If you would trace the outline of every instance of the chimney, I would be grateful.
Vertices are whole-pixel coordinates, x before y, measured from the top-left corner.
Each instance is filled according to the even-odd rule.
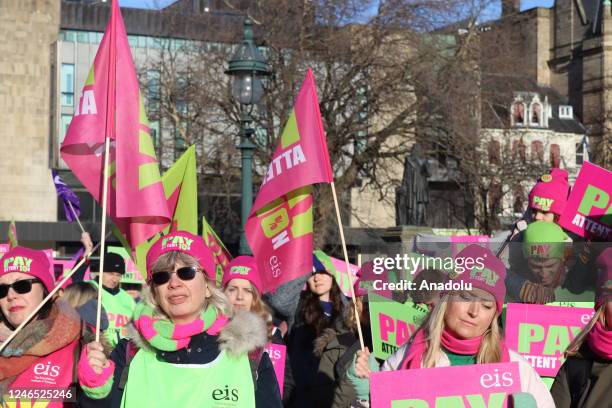
[[[520,0],[501,0],[502,16],[503,17],[505,17],[511,15],[518,14],[520,11]]]

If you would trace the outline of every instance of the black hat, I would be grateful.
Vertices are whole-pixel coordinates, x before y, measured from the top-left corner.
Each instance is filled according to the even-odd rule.
[[[123,274],[125,273],[126,266],[125,265],[125,261],[122,256],[116,253],[112,253],[106,252],[104,256],[104,272],[117,272]],[[101,266],[98,263],[98,272]]]

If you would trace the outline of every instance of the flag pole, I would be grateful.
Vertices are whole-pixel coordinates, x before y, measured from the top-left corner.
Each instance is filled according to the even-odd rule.
[[[363,334],[361,328],[360,320],[356,302],[356,297],[352,275],[350,271],[350,268],[346,243],[345,240],[338,202],[334,181],[332,179],[331,185],[335,208],[342,246],[346,267],[346,272],[349,278],[351,295],[353,300],[354,313],[355,313],[357,329],[361,348],[361,351],[365,349]]]
[[[102,301],[102,292],[104,268],[104,253],[106,233],[106,219],[107,201],[108,179],[108,166],[110,146],[110,138],[107,136],[105,143],[105,156],[103,176],[103,193],[102,216],[100,251],[100,258],[98,280],[98,293],[97,302],[96,325],[95,341],[99,343],[100,335],[101,311]]]
[[[106,109],[105,136],[105,151],[103,173],[102,214],[100,258],[100,262],[98,278],[98,300],[96,316],[96,324],[95,341],[99,343],[100,337],[101,315],[104,266],[104,257],[106,228],[106,224],[108,193],[108,173],[110,149],[110,138],[115,135],[115,125],[116,71],[116,12],[121,12],[118,10],[117,0],[112,0],[110,22],[111,25],[110,30],[109,63],[107,89],[106,96],[107,100]]]
[[[93,254],[100,245],[99,243],[93,247],[91,251],[85,254],[81,259],[60,282],[57,283],[55,287],[42,301],[25,319],[11,334],[0,346],[0,353],[10,342],[23,328],[55,294],[72,276],[82,265],[87,259],[92,254]]]
[[[67,200],[67,202],[70,208],[72,213],[76,220],[82,232],[85,233],[85,231],[82,225],[78,216],[75,211],[71,202]]]

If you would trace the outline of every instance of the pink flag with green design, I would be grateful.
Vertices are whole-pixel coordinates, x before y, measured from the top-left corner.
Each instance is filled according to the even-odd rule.
[[[111,16],[72,119],[61,148],[62,158],[76,176],[98,202],[102,203],[104,147],[106,137],[111,139],[109,163],[109,189],[107,203],[107,212],[132,248],[163,229],[171,220],[165,197],[153,142],[124,25],[117,1],[113,0]]]
[[[222,282],[224,270],[231,260],[232,258],[230,253],[221,240],[207,221],[203,215],[202,220],[202,235],[206,245],[211,249],[216,265],[216,283],[218,287],[222,287]]]
[[[245,234],[258,264],[263,282],[263,292],[273,292],[277,287],[300,276],[311,272],[313,244],[312,184],[333,181],[333,176],[319,106],[314,75],[309,69],[295,101],[294,108],[281,135],[279,147],[275,151],[245,227]]]

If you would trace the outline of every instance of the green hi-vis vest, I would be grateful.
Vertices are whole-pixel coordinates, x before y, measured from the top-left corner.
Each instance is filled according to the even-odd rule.
[[[154,352],[146,349],[141,349],[136,354],[130,364],[128,377],[121,404],[121,408],[161,407],[220,408],[255,408],[254,386],[248,356],[232,357],[222,351],[214,361],[206,364],[173,364],[158,360]]]
[[[105,290],[102,290],[102,303],[107,315],[109,324],[108,329],[104,332],[104,336],[114,349],[120,339],[127,337],[127,327],[132,318],[133,311],[136,304],[133,298],[121,288],[115,296]],[[93,281],[88,281],[97,289],[97,282]]]

